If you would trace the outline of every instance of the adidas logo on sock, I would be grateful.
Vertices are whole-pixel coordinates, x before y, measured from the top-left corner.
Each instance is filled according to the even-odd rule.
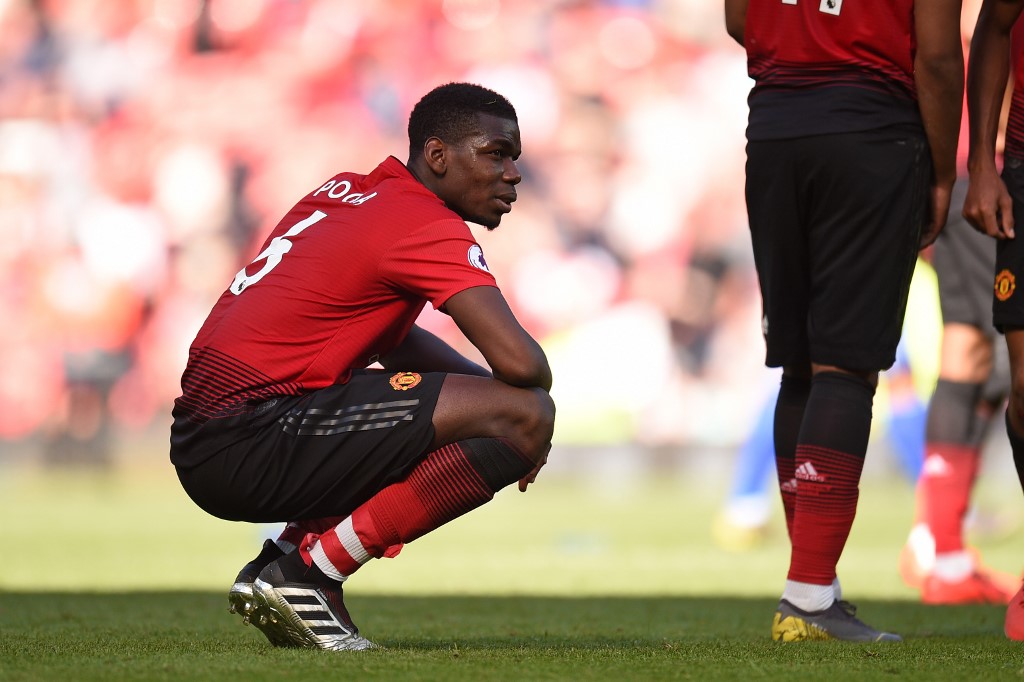
[[[819,475],[810,461],[806,461],[796,468],[795,473],[795,479],[815,482],[823,482],[826,480],[824,476]]]
[[[796,493],[797,489],[797,482],[796,478],[792,478],[780,484],[781,491],[789,493]]]

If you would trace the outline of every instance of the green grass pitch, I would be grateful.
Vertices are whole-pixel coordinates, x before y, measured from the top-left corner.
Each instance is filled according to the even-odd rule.
[[[912,680],[1024,680],[1024,644],[1007,641],[1002,634],[1003,607],[925,607],[900,580],[895,565],[912,513],[912,491],[896,476],[865,479],[856,523],[839,569],[845,591],[867,622],[903,634],[907,641],[894,645],[853,645],[829,641],[780,645],[769,640],[770,619],[784,579],[789,554],[780,517],[764,545],[740,555],[715,548],[708,529],[725,485],[700,474],[668,471],[656,476],[546,473],[526,495],[507,488],[490,504],[407,547],[397,559],[372,562],[346,584],[346,601],[363,633],[386,648],[349,655],[270,648],[260,633],[227,613],[226,590],[235,573],[273,529],[218,521],[197,510],[180,490],[170,468],[159,462],[99,474],[55,475],[30,469],[0,467],[0,548],[0,680],[222,680],[226,679],[535,680],[903,679]],[[992,476],[981,480],[978,500],[1005,521],[1001,529],[980,528],[969,536],[990,566],[1018,574],[1024,563],[1020,526],[1024,503],[1015,482]]]

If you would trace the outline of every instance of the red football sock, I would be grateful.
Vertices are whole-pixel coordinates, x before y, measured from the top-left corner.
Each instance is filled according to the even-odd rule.
[[[789,580],[820,585],[830,585],[836,577],[836,567],[846,542],[855,516],[861,476],[871,423],[871,412],[874,390],[870,384],[852,375],[825,371],[814,376],[796,451],[795,472],[797,487]]]
[[[955,552],[963,549],[963,521],[967,511],[971,491],[979,468],[980,454],[979,449],[968,446],[937,443],[928,443],[919,485],[924,498],[925,520],[934,536],[936,553]]]
[[[320,536],[321,545],[328,559],[342,575],[349,576],[369,559],[395,553],[403,545],[489,501],[497,490],[525,476],[533,468],[534,464],[505,441],[494,439],[473,439],[445,446],[429,454],[418,464],[404,481],[388,486],[354,511],[349,528],[348,519]]]
[[[844,547],[854,520],[859,493],[859,482],[864,460],[856,455],[809,446],[798,447],[796,477],[798,484],[790,571],[787,577],[791,580],[816,584],[831,584],[836,575],[835,569]]]

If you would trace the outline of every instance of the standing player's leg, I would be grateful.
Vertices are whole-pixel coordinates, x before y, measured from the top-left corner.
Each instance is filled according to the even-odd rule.
[[[844,547],[855,516],[859,482],[870,433],[872,405],[877,375],[847,372],[837,367],[817,365],[815,369],[797,442],[794,461],[794,477],[796,490],[790,568],[782,598],[783,602],[806,613],[826,612],[837,601],[835,568]]]
[[[973,487],[980,465],[982,445],[988,418],[984,416],[982,392],[992,367],[992,340],[975,326],[951,323],[944,326],[941,371],[929,412],[926,458],[917,492],[923,503],[924,522],[934,541],[934,558],[920,587],[922,602],[934,604],[975,603],[1006,603],[1012,594],[996,575],[978,565],[976,554],[968,549],[964,540],[964,525]]]
[[[794,472],[796,500],[792,531],[792,552],[786,583],[772,627],[772,637],[780,642],[831,638],[852,641],[899,641],[899,636],[874,629],[858,619],[836,593],[836,570],[856,514],[860,480],[871,427],[874,396],[878,372],[894,362],[926,208],[928,181],[926,143],[921,137],[885,131],[817,137],[814,148],[806,150],[804,169],[808,204],[805,217],[810,256],[811,297],[806,323],[809,357],[813,374],[795,449]],[[884,179],[877,176],[880,167],[892,175]],[[796,374],[800,367],[786,366],[787,374]]]
[[[1006,338],[1011,360],[1013,386],[1006,416],[1006,426],[1012,448],[1013,461],[1021,486],[1024,491],[1024,328],[1006,331]]]
[[[1024,328],[1018,329],[1004,329],[1010,358],[1012,387],[1010,399],[1005,418],[1006,429],[1011,447],[1013,462],[1023,492],[1024,490]],[[1024,582],[1019,589],[1013,596],[1007,608],[1004,627],[1005,634],[1008,638],[1024,642]],[[1015,202],[1014,213],[1018,210]]]
[[[966,190],[965,179],[955,184],[949,221],[934,244],[932,262],[936,274],[943,325],[938,381],[931,401],[926,429],[925,465],[917,486],[915,523],[901,555],[900,570],[905,583],[922,590],[922,600],[928,603],[952,603],[1006,601],[1010,596],[995,573],[980,569],[975,553],[967,550],[963,539],[963,527],[973,485],[980,463],[982,445],[992,413],[990,404],[1003,398],[989,394],[1003,382],[1003,392],[1008,391],[1008,377],[994,368],[993,340],[997,333],[992,324],[992,276],[994,252],[992,239],[974,230],[959,213]]]
[[[1024,270],[1024,241],[1017,239],[997,240],[993,308],[993,325],[1005,335],[1010,367],[1011,388],[1005,419],[1005,425],[1018,478],[1024,491],[1024,291],[1017,282]],[[1024,171],[1019,164],[1007,164],[1003,171],[1002,177],[1013,200],[1013,219],[1017,225],[1024,221]],[[1005,634],[1012,639],[1024,640],[1024,585],[1008,605],[1005,622]]]

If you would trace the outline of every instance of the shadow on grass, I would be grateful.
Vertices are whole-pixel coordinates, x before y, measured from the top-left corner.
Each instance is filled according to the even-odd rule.
[[[456,641],[493,645],[559,641],[582,647],[674,641],[755,641],[767,639],[776,601],[765,598],[740,598],[723,596],[609,597],[561,598],[525,596],[362,596],[349,594],[345,604],[366,636],[404,646],[445,647]],[[79,627],[125,632],[186,631],[208,637],[240,631],[241,620],[227,613],[227,601],[224,594],[191,591],[114,593],[0,592],[0,632],[72,633]],[[858,616],[875,627],[901,633],[906,639],[989,636],[1001,638],[1005,607],[984,605],[937,607],[902,601],[866,600],[858,603]]]

